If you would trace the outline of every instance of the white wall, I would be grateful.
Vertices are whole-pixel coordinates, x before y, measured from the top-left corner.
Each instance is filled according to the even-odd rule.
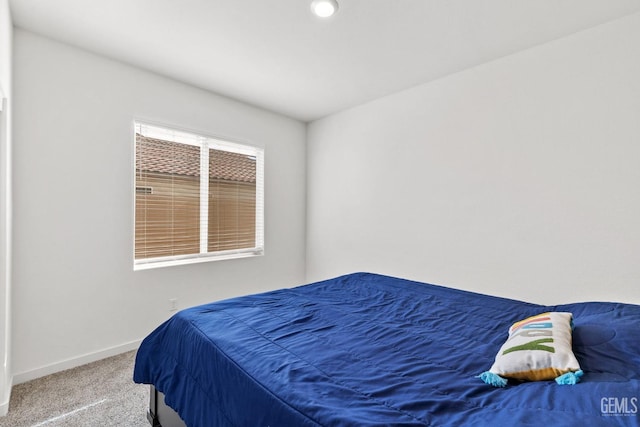
[[[360,270],[377,272],[541,303],[551,303],[584,300],[616,300],[640,303],[640,220],[640,13],[319,120],[308,127],[307,279],[314,280]]]
[[[180,308],[238,295],[301,284],[304,280],[305,238],[305,124],[69,47],[21,30],[16,30],[14,49],[14,152],[14,322],[13,362],[18,382],[132,347],[169,315],[169,298],[177,298]],[[132,122],[135,117],[264,146],[265,150],[265,256],[132,272],[133,234],[133,155]]]
[[[10,348],[11,336],[11,272],[12,236],[11,222],[12,202],[11,177],[12,139],[11,135],[12,47],[13,28],[9,9],[8,0],[0,0],[0,164],[0,416],[5,415],[8,409],[11,388],[12,384]]]

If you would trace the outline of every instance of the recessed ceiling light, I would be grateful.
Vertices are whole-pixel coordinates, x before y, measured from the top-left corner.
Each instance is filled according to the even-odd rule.
[[[311,3],[311,9],[313,13],[319,17],[324,18],[330,17],[336,12],[338,8],[338,4],[336,0],[313,0]]]

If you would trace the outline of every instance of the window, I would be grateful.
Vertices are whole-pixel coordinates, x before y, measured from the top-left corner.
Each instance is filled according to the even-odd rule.
[[[262,255],[264,249],[263,214],[263,149],[190,133],[135,122],[135,229],[134,270],[204,261]]]

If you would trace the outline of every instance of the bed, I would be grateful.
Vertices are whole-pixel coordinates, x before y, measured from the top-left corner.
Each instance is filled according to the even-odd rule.
[[[507,426],[597,426],[640,425],[640,306],[626,303],[593,302],[544,306],[369,273],[355,273],[316,283],[221,301],[183,310],[158,327],[142,342],[136,357],[133,381],[151,385],[149,418],[152,425],[165,427],[234,426]],[[573,351],[584,373],[578,385],[564,386],[551,381],[510,381],[505,388],[490,387],[477,377],[491,365],[513,321],[546,311],[565,311],[574,314]]]

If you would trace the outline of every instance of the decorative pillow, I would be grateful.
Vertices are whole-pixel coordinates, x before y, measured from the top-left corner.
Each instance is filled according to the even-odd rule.
[[[478,376],[486,383],[498,387],[504,387],[509,379],[525,380],[534,381],[555,379],[558,384],[575,384],[583,374],[577,360],[572,351],[572,313],[564,312],[548,312],[527,318],[513,324],[509,330],[509,337],[500,349],[490,370]]]

